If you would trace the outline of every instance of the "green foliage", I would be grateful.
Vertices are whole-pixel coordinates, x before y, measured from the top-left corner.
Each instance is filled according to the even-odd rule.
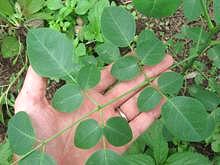
[[[177,95],[180,90],[183,84],[183,77],[182,75],[175,72],[166,72],[162,74],[161,74],[158,80],[158,85],[160,90],[166,94],[173,95]]]
[[[46,4],[49,9],[51,10],[55,10],[59,9],[63,7],[62,2],[61,0],[47,0]]]
[[[162,110],[162,115],[164,123],[167,129],[176,137],[181,140],[188,141],[201,141],[205,139],[213,132],[214,126],[214,122],[212,118],[210,118],[203,104],[197,100],[189,97],[182,96],[178,96],[171,99],[168,99],[166,103],[163,105]]]
[[[18,2],[21,7],[23,15],[28,16],[29,16],[37,12],[43,8],[45,1],[43,0],[18,0]]]
[[[13,8],[11,5],[9,0],[0,0],[0,16],[10,16],[14,13]]]
[[[164,0],[153,0],[149,1],[143,0],[134,0],[133,2],[138,11],[139,11],[145,15],[148,16],[158,18],[169,16],[173,14],[179,6],[181,2],[181,0],[174,0],[170,1]]]
[[[139,39],[137,43],[137,54],[141,60],[141,63],[151,66],[155,65],[159,63],[163,60],[165,53],[165,46],[155,35],[152,31],[148,30],[145,30],[140,34]]]
[[[110,150],[100,150],[96,152],[87,160],[86,165],[95,165],[93,164],[98,165],[120,165],[127,164],[127,161],[125,159],[114,152]]]
[[[109,119],[107,121],[103,131],[104,131],[104,134],[109,143],[115,146],[122,146],[126,144],[131,140],[132,140],[132,131],[128,123],[124,118],[120,117],[113,117]]]
[[[32,153],[27,157],[21,160],[18,165],[25,165],[29,164],[36,165],[56,165],[56,163],[54,159],[52,157],[45,153],[37,151],[36,151]]]
[[[19,42],[16,38],[11,36],[8,36],[4,38],[2,42],[1,48],[1,52],[4,58],[9,58],[14,56],[18,54],[20,50],[20,46]]]
[[[140,112],[147,112],[155,108],[160,102],[162,98],[161,94],[155,89],[151,87],[147,87],[149,88],[145,88],[140,94],[138,98],[137,104]]]
[[[209,48],[208,55],[209,59],[213,61],[213,65],[214,65],[218,68],[220,69],[220,53],[219,55],[220,50],[220,46],[216,46],[214,47],[210,49]]]
[[[211,162],[208,160],[209,159],[200,154],[191,152],[183,152],[181,153],[176,153],[170,156],[167,161],[165,165],[178,165],[182,164],[187,165],[196,165],[200,164],[207,165],[211,165]]]
[[[196,19],[201,15],[203,11],[202,12],[202,7],[200,1],[201,0],[183,0],[184,16],[190,21],[192,21]]]
[[[124,47],[129,46],[132,40],[134,39],[136,27],[134,18],[133,17],[130,13],[121,7],[108,7],[106,8],[105,8],[102,14],[101,21],[101,29],[103,34],[106,39],[110,41],[114,44],[119,47]]]
[[[74,142],[75,146],[76,146],[83,149],[88,149],[95,146],[99,141],[102,135],[102,129],[99,125],[96,120],[90,119],[89,119],[80,123],[77,128],[75,134]]]
[[[145,164],[150,165],[155,165],[155,163],[153,159],[149,156],[145,154],[137,154],[131,155],[133,154],[129,155],[128,155],[124,157],[128,162],[129,165],[147,165]]]
[[[123,81],[130,80],[134,78],[138,75],[140,71],[139,67],[137,63],[138,62],[136,57],[131,56],[128,56],[121,58],[114,63],[111,70],[111,74],[119,80]]]
[[[0,144],[0,156],[1,154],[0,160],[0,164],[3,165],[10,165],[11,159],[12,161],[13,152],[11,148],[10,147],[9,141],[8,140],[4,143]]]
[[[79,108],[83,101],[83,97],[80,88],[76,85],[68,84],[63,86],[58,90],[57,90],[53,98],[52,103],[53,107],[59,111],[64,112],[72,112],[77,109]]]
[[[8,130],[7,132],[9,141],[12,148],[15,153],[19,155],[22,155],[30,151],[36,140],[35,133],[33,129],[31,121],[27,113],[25,112],[18,112],[16,115],[11,118],[8,124]]]
[[[47,77],[61,78],[65,76],[69,75],[72,70],[73,64],[72,58],[73,52],[73,47],[71,41],[63,34],[59,32],[52,30],[48,28],[40,28],[36,29],[33,29],[28,32],[27,39],[27,51],[30,62],[35,71],[42,76]]]
[[[214,14],[215,20],[217,24],[220,24],[220,11],[219,13],[220,9],[220,0],[214,0]]]

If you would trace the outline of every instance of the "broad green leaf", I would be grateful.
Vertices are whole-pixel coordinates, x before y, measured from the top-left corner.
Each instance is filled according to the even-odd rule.
[[[63,34],[54,30],[47,28],[40,28],[36,29],[33,29],[28,32],[27,39],[27,51],[30,63],[33,68],[36,72],[42,76],[46,77],[50,77],[61,78],[65,76],[68,76],[72,70],[73,66],[72,55],[73,57],[73,46],[71,40],[70,40]]]
[[[162,118],[166,127],[170,132],[172,134],[180,140],[189,141],[201,141],[205,139],[209,136],[210,136],[213,131],[214,127],[214,122],[212,118],[210,118],[203,104],[194,98],[182,96],[178,96],[171,99],[168,99],[166,103],[163,105],[162,110]]]
[[[121,156],[114,152],[110,150],[101,150],[97,151],[87,160],[86,165],[126,165],[127,163],[127,161]]]
[[[89,120],[82,121],[78,126],[76,130],[75,135],[74,142],[75,146],[84,149],[88,149],[94,147],[99,141],[102,135],[102,129],[99,125],[96,120],[92,119],[87,119]]]
[[[138,64],[137,65],[138,61],[137,58],[133,56],[126,56],[122,58],[121,58],[114,63],[111,70],[111,74],[119,80],[124,81],[130,80],[137,76],[139,74],[140,70]]]
[[[192,96],[196,98],[202,102],[208,111],[211,111],[217,108],[218,105],[220,105],[220,97],[216,94],[215,93],[208,90],[204,89],[200,86],[193,86],[189,88],[189,91],[191,95]]]
[[[169,1],[165,0],[133,0],[133,2],[138,11],[142,13],[147,16],[158,18],[169,16],[173,14],[177,9],[181,3],[181,0],[173,0]]]
[[[7,133],[8,135],[8,139],[13,150],[16,154],[21,155],[25,154],[26,153],[31,150],[36,140],[35,135],[34,129],[33,129],[31,121],[27,113],[25,112],[19,112],[9,120]]]
[[[140,94],[137,101],[138,108],[140,112],[147,112],[155,108],[160,102],[162,98],[162,97],[159,92],[155,89],[151,87],[148,87],[144,89]]]
[[[215,109],[214,111],[212,111],[211,115],[216,123],[220,123],[220,108]]]
[[[215,65],[219,70],[220,68],[220,46],[216,46],[214,47],[210,49],[209,48],[208,55],[209,59],[213,61],[213,65]]]
[[[55,165],[57,164],[53,158],[49,155],[45,153],[37,151],[35,151],[25,158],[19,161],[18,165]]]
[[[86,13],[93,5],[95,1],[96,3],[96,0],[79,0],[75,10],[76,14],[81,15],[87,14]]]
[[[79,84],[82,89],[88,89],[94,87],[99,83],[101,75],[100,70],[94,65],[88,65],[84,67],[79,71],[78,75],[78,79],[77,79]]]
[[[57,90],[53,98],[52,103],[53,107],[57,110],[61,112],[72,112],[78,109],[82,103],[83,101],[83,97],[80,88],[76,85],[71,84],[67,84],[61,87],[61,88]]]
[[[49,9],[51,10],[55,10],[59,9],[63,7],[62,1],[60,0],[47,0],[46,4]]]
[[[214,14],[215,20],[217,24],[220,24],[220,0],[214,0]]]
[[[28,16],[33,14],[37,12],[43,8],[45,1],[43,0],[18,0],[19,5],[21,6],[22,12],[25,16]]]
[[[120,117],[113,117],[109,119],[108,120],[104,128],[104,134],[109,143],[115,146],[122,146],[126,144],[131,140],[132,140],[132,131],[128,123],[124,118]]]
[[[104,36],[105,37],[115,45],[119,47],[124,47],[129,46],[131,42],[134,38],[136,29],[136,26],[134,18],[130,13],[123,8],[122,7],[118,7],[112,6],[113,7],[109,7],[105,8],[102,14],[101,19],[101,29]]]
[[[133,155],[131,154],[124,157],[128,162],[128,165],[155,165],[155,163],[153,159],[149,155],[141,154],[135,154]]]
[[[85,44],[81,43],[76,47],[75,51],[75,55],[79,57],[81,56],[85,56],[86,54],[86,49]]]
[[[1,15],[4,16],[9,16],[13,15],[14,11],[13,10],[12,5],[11,5],[9,0],[0,0],[0,17]]]
[[[201,0],[183,0],[183,4],[184,12],[185,17],[190,21],[192,21],[198,18],[202,13],[202,7],[200,1]]]
[[[187,165],[200,165],[198,164],[205,165],[209,165],[213,164],[209,161],[209,159],[198,153],[188,152],[183,152],[181,153],[176,153],[170,156],[165,164],[166,165],[184,165],[182,164]]]
[[[96,50],[96,51],[100,57],[102,61],[108,64],[112,63],[113,62],[114,62],[120,58],[120,53],[119,48],[112,44],[108,42],[101,44],[97,46],[95,50]]]
[[[10,145],[7,139],[6,142],[1,144],[0,145],[0,164],[3,165],[10,165],[11,159],[12,161],[13,153],[11,147],[10,149]]]
[[[140,38],[138,39],[137,46],[137,51],[136,49],[137,54],[140,58],[143,64],[151,66],[155,65],[161,62],[163,59],[165,55],[165,50],[166,48],[162,41],[160,41],[152,31],[148,30],[145,30],[140,34]]]
[[[145,142],[148,146],[149,147],[148,151],[153,154],[151,156],[153,157],[156,162],[156,164],[164,164],[165,160],[166,161],[168,155],[169,147],[168,149],[168,144],[163,135],[163,125],[161,121],[159,120],[154,123],[153,124],[142,136]]]
[[[19,42],[16,38],[11,36],[7,36],[7,37],[3,39],[1,46],[1,52],[4,58],[9,58],[14,56],[18,54],[19,52],[20,46]]]
[[[174,72],[166,72],[162,74],[161,74],[158,80],[159,89],[166,94],[173,95],[177,95],[180,90],[183,84],[183,76],[181,74]]]

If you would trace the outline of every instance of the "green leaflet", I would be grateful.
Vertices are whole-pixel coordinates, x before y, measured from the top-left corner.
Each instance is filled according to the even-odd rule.
[[[139,111],[142,112],[147,112],[154,109],[160,102],[162,98],[162,96],[157,91],[157,90],[151,87],[148,87],[144,89],[140,94],[138,98],[137,104],[138,106]]]
[[[159,120],[156,121],[156,122],[152,124],[148,130],[141,136],[142,138],[149,148],[151,155],[154,159],[156,162],[156,164],[164,164],[165,160],[166,161],[168,154],[169,151],[168,144],[163,135],[163,123]]]
[[[137,54],[141,60],[142,63],[146,65],[152,66],[157,64],[161,62],[163,59],[165,55],[165,49],[166,49],[164,44],[160,41],[152,31],[148,30],[144,30],[140,35],[137,44],[137,51],[136,49]]]
[[[129,46],[131,42],[134,38],[136,29],[136,26],[134,18],[130,13],[123,8],[121,7],[115,7],[111,6],[113,7],[106,7],[103,12],[101,18],[101,29],[103,34],[106,39],[110,41],[115,45],[119,47],[124,47]]]
[[[110,150],[99,150],[92,154],[92,156],[87,160],[86,165],[126,165],[127,163],[127,161],[125,159],[114,152]]]
[[[218,25],[220,24],[220,0],[214,0],[214,14],[215,20]]]
[[[84,67],[79,71],[77,80],[81,88],[85,90],[86,89],[88,89],[94,87],[99,83],[101,75],[100,70],[94,65],[88,65]]]
[[[203,104],[194,98],[182,96],[178,96],[171,99],[168,99],[166,103],[162,106],[162,118],[165,125],[168,130],[172,134],[180,140],[189,141],[201,141],[205,139],[209,136],[210,136],[214,129],[214,122],[213,120],[206,111],[206,110]]]
[[[31,120],[26,112],[18,112],[16,115],[11,118],[8,124],[8,129],[7,133],[8,135],[8,139],[13,150],[16,154],[21,155],[25,154],[26,153],[31,150],[36,140],[36,138],[34,130],[32,126]]]
[[[0,16],[11,16],[14,12],[12,6],[13,5],[11,5],[9,0],[0,0]]]
[[[31,165],[29,164],[34,165],[55,165],[57,164],[53,158],[47,154],[42,152],[36,151],[32,153],[28,156],[20,161],[19,161],[18,165]]]
[[[84,149],[88,149],[94,147],[99,141],[102,135],[102,129],[99,125],[96,120],[92,119],[88,119],[80,123],[77,128],[75,132],[75,136],[74,141],[75,146]]]
[[[202,13],[202,7],[200,1],[201,0],[183,0],[183,4],[184,12],[185,17],[190,21],[192,21],[198,18]]]
[[[189,91],[191,95],[192,96],[196,98],[202,102],[208,111],[211,111],[217,108],[218,105],[220,105],[220,97],[216,94],[215,93],[208,90],[204,89],[200,86],[191,86],[193,87],[189,88]]]
[[[158,80],[158,84],[161,91],[166,94],[173,95],[174,93],[174,95],[178,94],[178,93],[180,90],[183,84],[183,76],[181,74],[174,72],[166,72],[161,74]]]
[[[128,161],[128,165],[155,165],[155,163],[153,159],[149,155],[143,154],[130,154],[126,156],[123,157]]]
[[[111,74],[119,80],[124,81],[130,80],[134,78],[139,74],[140,70],[138,64],[137,65],[138,61],[137,58],[133,56],[126,56],[122,58],[121,58],[114,63],[111,69]]]
[[[108,120],[104,128],[104,134],[109,143],[115,146],[122,146],[126,144],[131,140],[132,140],[132,131],[128,123],[124,118],[120,117],[113,117],[109,119]]]
[[[183,165],[181,164],[188,165],[196,165],[200,164],[205,165],[209,165],[213,164],[209,161],[209,159],[200,154],[191,152],[183,152],[181,153],[176,153],[170,156],[165,164],[166,165]]]
[[[5,143],[0,143],[0,156],[1,154],[0,160],[0,164],[3,165],[9,165],[11,161],[13,156],[13,152],[11,148],[8,140],[6,140]]]
[[[181,0],[173,0],[169,1],[165,0],[133,0],[133,2],[138,11],[139,11],[144,14],[144,15],[153,17],[158,18],[169,16],[173,14],[179,6],[181,4]]]
[[[65,76],[69,76],[70,72],[72,71],[73,65],[72,57],[73,53],[73,49],[72,42],[63,34],[54,30],[47,28],[40,28],[36,29],[33,29],[28,32],[27,39],[27,51],[28,55],[31,65],[36,72],[40,75],[46,77],[48,77],[61,78]]]
[[[49,9],[51,10],[55,10],[59,9],[63,7],[62,1],[60,0],[47,0],[46,4]]]
[[[112,63],[113,62],[114,62],[120,58],[120,53],[119,48],[109,42],[108,42],[101,44],[97,46],[95,50],[96,50],[96,51],[100,57],[102,61],[108,64]]]
[[[22,12],[25,16],[29,16],[37,12],[43,8],[45,1],[43,0],[18,0],[19,5],[21,6]]]
[[[212,47],[210,50],[209,48],[208,54],[208,58],[213,61],[213,63],[216,67],[220,69],[220,46],[216,46]]]
[[[80,89],[77,85],[67,84],[61,87],[61,88],[57,90],[53,98],[52,103],[53,107],[59,111],[64,112],[72,112],[78,109],[82,103],[83,101],[83,97]]]
[[[4,38],[1,45],[1,52],[4,58],[9,58],[15,56],[19,53],[20,46],[19,42],[16,38],[11,36],[8,36]]]

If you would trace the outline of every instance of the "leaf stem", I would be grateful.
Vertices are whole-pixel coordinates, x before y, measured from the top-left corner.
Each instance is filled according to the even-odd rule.
[[[205,0],[200,0],[201,5],[203,9],[204,15],[205,18],[208,24],[209,29],[212,30],[214,29],[214,26],[211,19],[207,9],[207,7],[204,1]]]

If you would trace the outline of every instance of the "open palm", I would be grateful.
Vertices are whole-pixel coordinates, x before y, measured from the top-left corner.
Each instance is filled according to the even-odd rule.
[[[46,79],[41,77],[35,73],[31,67],[28,70],[22,90],[16,100],[15,108],[15,112],[23,111],[27,112],[32,120],[38,139],[46,139],[58,132],[95,108],[97,106],[86,97],[86,98],[81,106],[77,111],[70,113],[64,113],[56,111],[47,100],[45,96],[47,83]],[[135,91],[122,99],[108,106],[104,110],[104,120],[114,116],[119,116],[119,112],[116,110],[119,106],[122,112],[126,115],[132,130],[134,139],[135,139],[148,128],[151,123],[160,115],[160,106],[150,112],[144,113],[139,113],[136,103],[139,91]],[[53,156],[60,165],[69,165],[74,164],[79,165],[83,165],[90,155],[97,150],[103,148],[102,143],[97,144],[95,147],[89,150],[83,150],[78,148],[73,145],[73,136],[75,131],[75,127],[72,128],[54,140],[47,144],[46,148],[46,152]],[[108,66],[102,71],[100,83],[93,89],[87,91],[87,96],[91,97],[100,104],[103,104],[112,99],[120,95],[126,91],[134,87],[144,81],[145,76],[141,75],[133,80],[128,82],[122,82],[117,84],[110,90],[104,94],[103,93],[107,88],[115,82],[115,80],[110,73],[111,66]],[[163,72],[172,65],[173,60],[171,56],[167,55],[165,59],[159,64],[153,67],[146,67],[144,71],[148,77],[154,77]],[[121,147],[115,147],[107,143],[107,148],[114,150],[116,152],[121,153],[128,149],[129,145]],[[89,116],[99,121],[101,121],[99,112]]]

